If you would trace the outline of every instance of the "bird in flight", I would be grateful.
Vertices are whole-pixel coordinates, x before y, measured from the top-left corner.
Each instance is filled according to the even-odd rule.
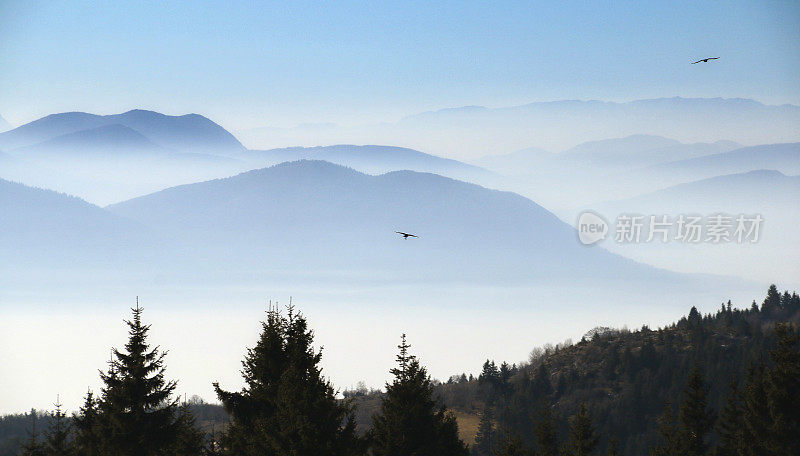
[[[417,238],[420,237],[416,235],[403,232],[395,231],[398,234],[402,235],[404,239],[408,239],[409,237],[413,237]]]
[[[714,57],[710,58],[702,59],[692,63],[693,64],[699,63],[701,62],[708,63],[709,60],[719,59],[719,57]]]

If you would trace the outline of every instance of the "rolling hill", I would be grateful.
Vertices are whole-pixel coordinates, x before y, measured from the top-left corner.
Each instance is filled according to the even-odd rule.
[[[127,220],[73,196],[31,187],[0,179],[0,239],[0,268],[8,268],[67,267],[73,269],[118,266],[151,260],[157,252],[164,253],[167,243],[151,230],[131,220]]]
[[[107,210],[180,238],[218,267],[259,268],[312,271],[333,270],[361,271],[369,274],[424,278],[536,281],[552,277],[638,277],[644,280],[676,276],[612,255],[601,249],[588,249],[577,242],[575,230],[532,201],[512,193],[496,191],[432,174],[402,171],[372,176],[323,161],[298,161],[247,172],[233,177],[177,187],[109,206]],[[420,239],[402,240],[393,231],[398,230],[418,234]]]
[[[745,147],[726,152],[690,159],[671,162],[653,166],[641,171],[665,177],[680,175],[684,181],[701,179],[720,175],[742,173],[750,171],[766,169],[776,170],[789,175],[795,175],[800,174],[800,143],[791,143],[773,144]]]
[[[80,112],[59,113],[50,115],[0,134],[0,148],[7,151],[40,143],[64,135],[111,125],[121,125],[137,132],[159,146],[178,151],[201,153],[230,153],[245,149],[234,136],[214,122],[198,114],[191,114],[179,116],[170,116],[151,111],[141,110],[133,110],[121,114],[109,115],[98,115]]]
[[[251,148],[270,148],[303,145],[354,143],[391,144],[422,150],[438,155],[463,159],[506,153],[534,146],[553,151],[562,151],[588,141],[633,135],[652,135],[673,138],[683,143],[710,143],[724,139],[747,145],[799,141],[800,105],[766,105],[750,99],[696,98],[673,97],[616,103],[593,100],[564,100],[537,102],[516,106],[491,108],[476,106],[444,109],[411,115],[394,123],[377,123],[349,127],[330,125],[318,128],[253,129],[236,133]]]
[[[455,160],[439,157],[408,148],[378,145],[334,145],[315,147],[294,147],[261,151],[250,151],[240,154],[241,157],[260,160],[263,167],[289,161],[306,160],[321,160],[355,169],[366,174],[380,174],[400,170],[407,170],[433,173],[462,180],[485,180],[493,177],[490,173],[481,168]]]

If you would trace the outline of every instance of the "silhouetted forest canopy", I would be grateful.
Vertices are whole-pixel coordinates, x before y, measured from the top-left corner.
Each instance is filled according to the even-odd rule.
[[[220,404],[209,404],[197,397],[184,401],[174,395],[176,382],[167,378],[165,352],[151,346],[138,303],[128,324],[128,343],[114,354],[101,375],[102,390],[87,392],[81,408],[68,415],[56,401],[55,410],[0,416],[0,456],[11,455],[413,455],[655,455],[800,455],[800,297],[795,293],[781,292],[773,285],[760,305],[754,301],[748,309],[736,309],[727,301],[715,313],[703,315],[694,308],[676,323],[655,330],[645,326],[638,330],[594,328],[578,342],[534,349],[526,362],[512,364],[486,359],[479,375],[457,374],[443,382],[432,379],[412,353],[410,344],[403,335],[390,382],[380,391],[363,386],[339,393],[320,370],[321,352],[314,348],[314,336],[303,315],[290,306],[285,309],[270,308],[260,336],[243,361],[244,388],[234,392],[214,383]]]

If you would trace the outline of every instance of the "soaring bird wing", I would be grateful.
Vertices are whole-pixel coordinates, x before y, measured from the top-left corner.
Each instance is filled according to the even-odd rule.
[[[405,237],[417,237],[419,236],[403,232],[395,231],[396,233],[404,236]]]
[[[710,58],[702,59],[692,63],[693,64],[694,64],[698,63],[703,62],[707,63],[709,60],[718,59],[720,58],[718,57],[712,57],[714,58]]]

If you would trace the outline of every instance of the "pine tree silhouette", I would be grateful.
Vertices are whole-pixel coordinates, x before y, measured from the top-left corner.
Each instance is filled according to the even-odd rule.
[[[744,424],[743,431],[744,435],[740,453],[747,456],[757,456],[770,454],[765,444],[771,433],[771,426],[772,420],[769,409],[765,384],[765,367],[762,361],[748,368],[747,378],[744,390],[743,409],[744,407],[743,420]]]
[[[100,410],[100,426],[101,446],[104,452],[111,451],[120,456],[147,456],[159,454],[172,447],[177,433],[176,411],[177,400],[170,397],[176,386],[176,382],[164,380],[164,359],[167,352],[159,353],[158,347],[151,349],[147,342],[147,337],[150,326],[142,324],[141,317],[143,309],[138,305],[138,297],[136,307],[132,309],[133,319],[125,321],[129,328],[129,338],[124,351],[113,349],[108,373],[100,373],[104,384]]]
[[[491,407],[487,405],[484,408],[480,418],[479,424],[474,444],[471,449],[471,454],[474,456],[492,456],[492,448],[494,441],[494,419]]]
[[[651,456],[684,456],[686,453],[685,442],[682,438],[682,433],[676,421],[672,405],[667,401],[662,415],[659,419],[659,433],[663,442],[662,444],[652,449]]]
[[[51,414],[52,419],[49,429],[44,433],[45,438],[43,447],[44,451],[47,456],[70,456],[74,454],[73,449],[70,442],[71,426],[64,413],[61,409],[62,405],[58,398],[55,405],[55,411]]]
[[[351,404],[337,401],[332,385],[322,375],[319,365],[322,353],[313,349],[313,334],[303,316],[295,313],[292,306],[287,307],[288,315],[284,318],[278,310],[270,305],[266,321],[262,323],[262,332],[256,346],[249,350],[243,362],[243,374],[245,386],[239,393],[222,390],[217,382],[213,384],[217,395],[231,416],[231,422],[220,441],[225,453],[235,455],[318,455],[345,456],[363,454],[366,445],[356,434]]]
[[[596,433],[593,426],[591,417],[585,404],[583,401],[579,406],[579,412],[570,419],[569,439],[567,445],[569,455],[574,456],[587,456],[592,455],[599,444],[599,437]]]
[[[22,447],[21,456],[46,456],[45,449],[42,443],[40,442],[37,427],[37,412],[32,408],[30,414],[32,422],[32,425],[28,441]]]
[[[408,353],[409,346],[403,333],[397,359],[398,367],[389,370],[395,377],[392,383],[386,385],[387,391],[381,402],[380,412],[373,417],[372,442],[372,455],[377,456],[466,456],[468,452],[467,447],[458,439],[458,428],[454,415],[446,411],[443,405],[438,407],[432,397],[433,386],[425,368],[421,367],[417,359]]]
[[[714,420],[714,415],[709,409],[707,400],[708,392],[699,369],[695,365],[690,372],[688,383],[684,392],[684,398],[680,408],[679,419],[687,456],[700,456],[706,454],[708,447],[706,439],[713,428]]]
[[[765,387],[768,405],[772,421],[771,437],[767,445],[774,454],[800,454],[800,349],[797,344],[800,340],[800,336],[794,328],[788,324],[777,324],[774,330],[777,341],[777,348],[771,351],[770,356],[773,366],[768,370]]]
[[[98,403],[90,389],[85,397],[84,403],[77,414],[73,416],[74,429],[75,433],[74,442],[74,446],[77,453],[83,456],[100,456],[101,443]]]
[[[547,400],[542,400],[539,406],[533,432],[536,441],[537,451],[537,456],[557,456],[559,451],[558,425],[556,416],[554,411]]]
[[[743,415],[742,394],[739,383],[734,375],[730,382],[725,404],[720,412],[716,430],[719,439],[719,443],[716,449],[716,456],[738,456],[739,449],[741,448],[744,435],[744,426]]]

